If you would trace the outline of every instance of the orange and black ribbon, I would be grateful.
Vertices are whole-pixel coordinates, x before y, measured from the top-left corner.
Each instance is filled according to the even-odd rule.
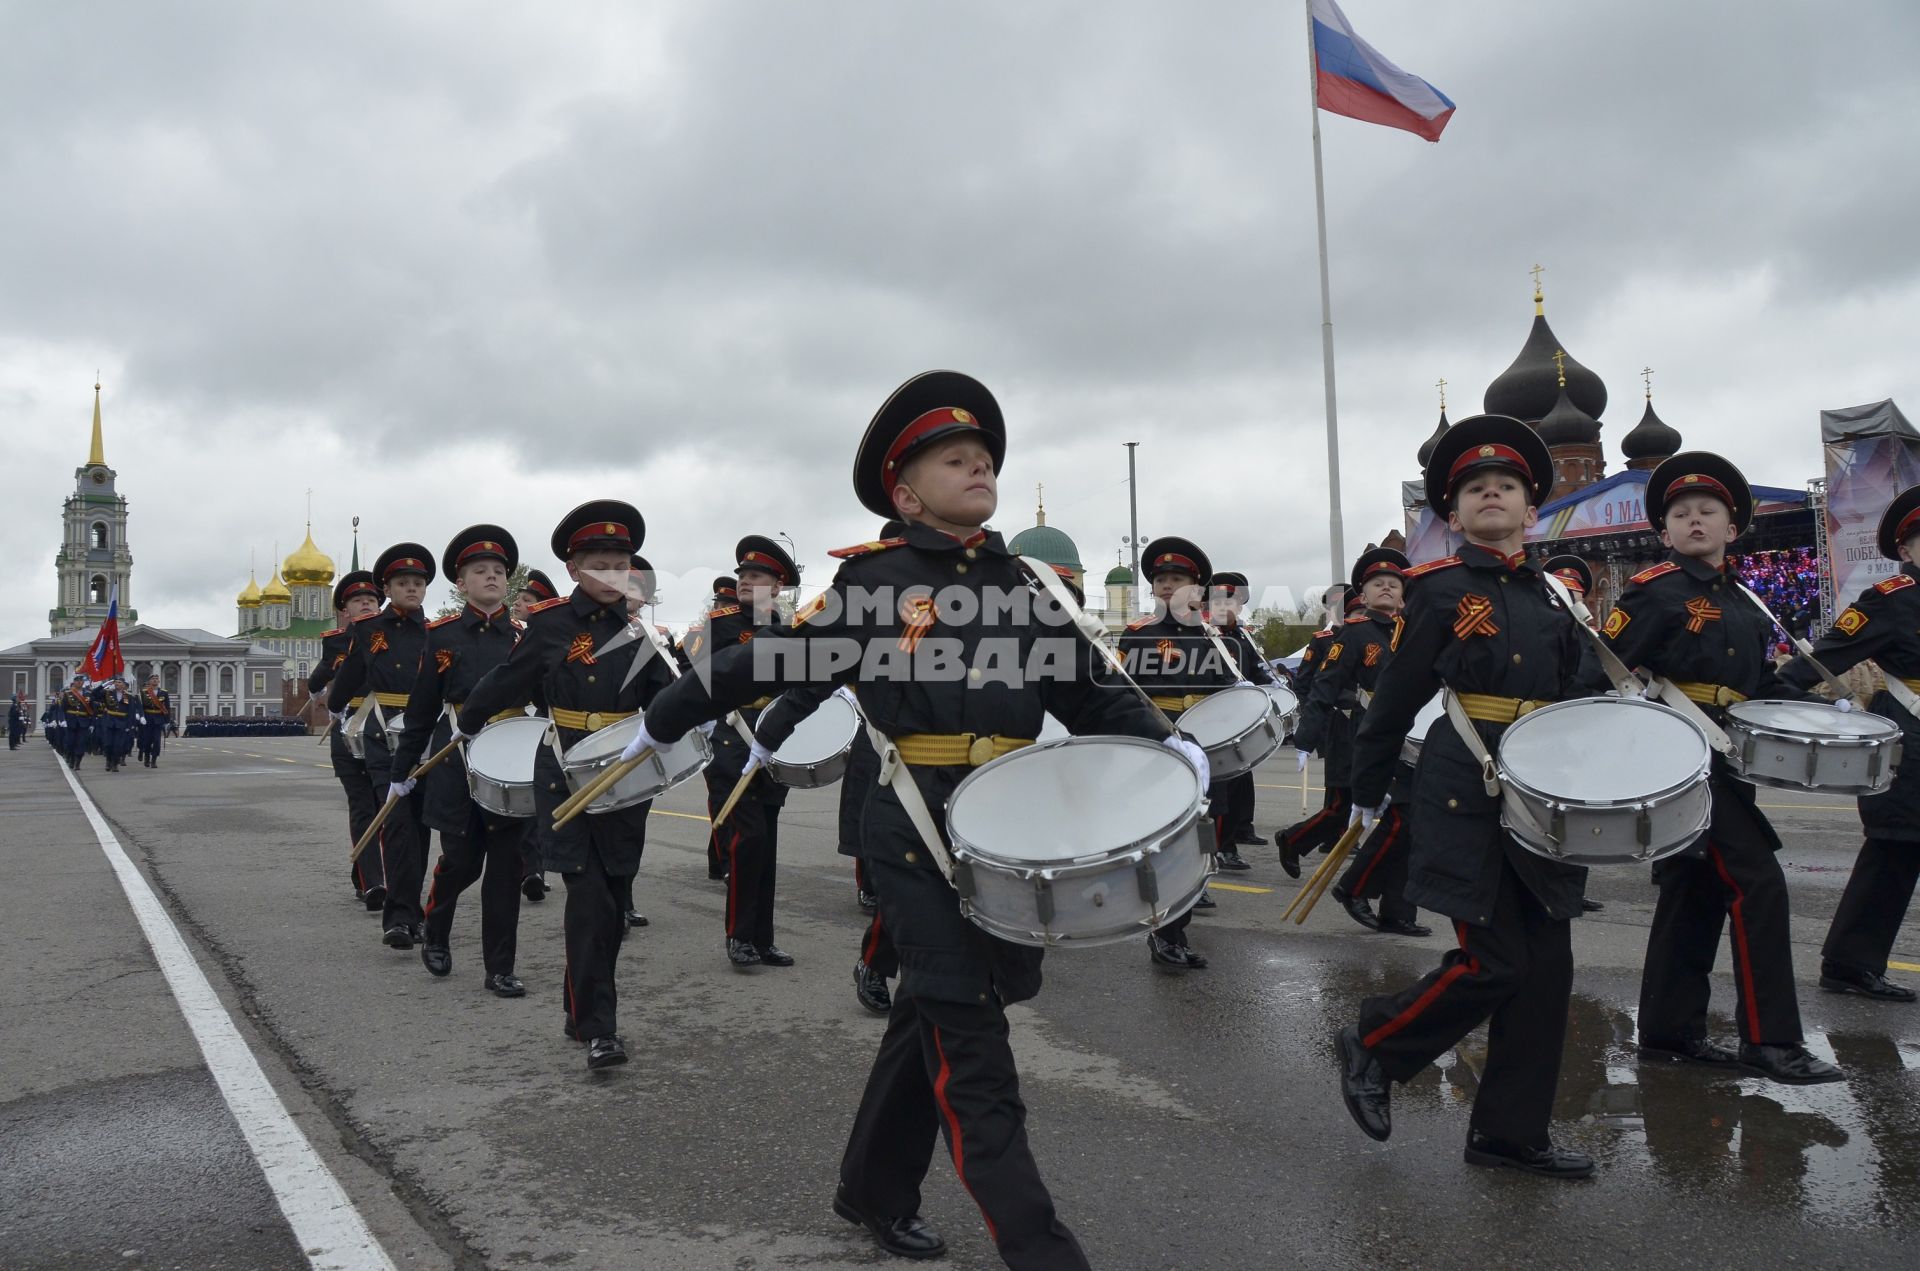
[[[1685,628],[1689,633],[1700,634],[1706,622],[1718,622],[1722,616],[1722,610],[1704,597],[1694,597],[1687,601],[1685,608],[1690,616]]]
[[[577,662],[587,665],[596,665],[594,653],[594,640],[591,633],[582,632],[576,634],[572,639],[565,661],[570,663]]]
[[[1494,605],[1489,597],[1470,594],[1460,600],[1453,629],[1456,639],[1464,640],[1473,635],[1492,636],[1498,633],[1499,629],[1492,620]]]

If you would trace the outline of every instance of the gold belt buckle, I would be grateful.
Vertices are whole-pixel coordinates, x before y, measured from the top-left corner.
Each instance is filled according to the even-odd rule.
[[[597,711],[587,713],[585,720],[586,731],[597,732],[602,728],[604,723],[601,713]]]
[[[991,736],[976,736],[968,747],[968,761],[971,766],[977,767],[985,764],[993,758],[993,742]]]

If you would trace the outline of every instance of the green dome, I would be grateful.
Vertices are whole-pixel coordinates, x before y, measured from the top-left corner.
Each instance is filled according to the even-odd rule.
[[[1084,569],[1072,539],[1059,529],[1045,525],[1036,525],[1020,532],[1008,544],[1015,554],[1033,556],[1048,564],[1078,571]]]
[[[1105,582],[1106,586],[1123,585],[1132,585],[1134,581],[1132,572],[1126,565],[1116,565],[1106,576]]]

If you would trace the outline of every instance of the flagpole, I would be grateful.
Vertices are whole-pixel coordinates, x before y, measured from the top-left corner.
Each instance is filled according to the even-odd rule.
[[[1336,387],[1322,156],[1317,91],[1317,68],[1313,30],[1313,0],[1304,0],[1306,21],[1315,199],[1317,226],[1327,452],[1330,549],[1330,579],[1339,580],[1345,577],[1346,563],[1343,540]]]

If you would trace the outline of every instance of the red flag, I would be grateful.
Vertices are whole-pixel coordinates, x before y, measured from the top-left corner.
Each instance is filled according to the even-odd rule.
[[[125,671],[118,630],[116,585],[111,593],[109,611],[85,658],[82,669],[91,681],[99,682],[121,675]]]

